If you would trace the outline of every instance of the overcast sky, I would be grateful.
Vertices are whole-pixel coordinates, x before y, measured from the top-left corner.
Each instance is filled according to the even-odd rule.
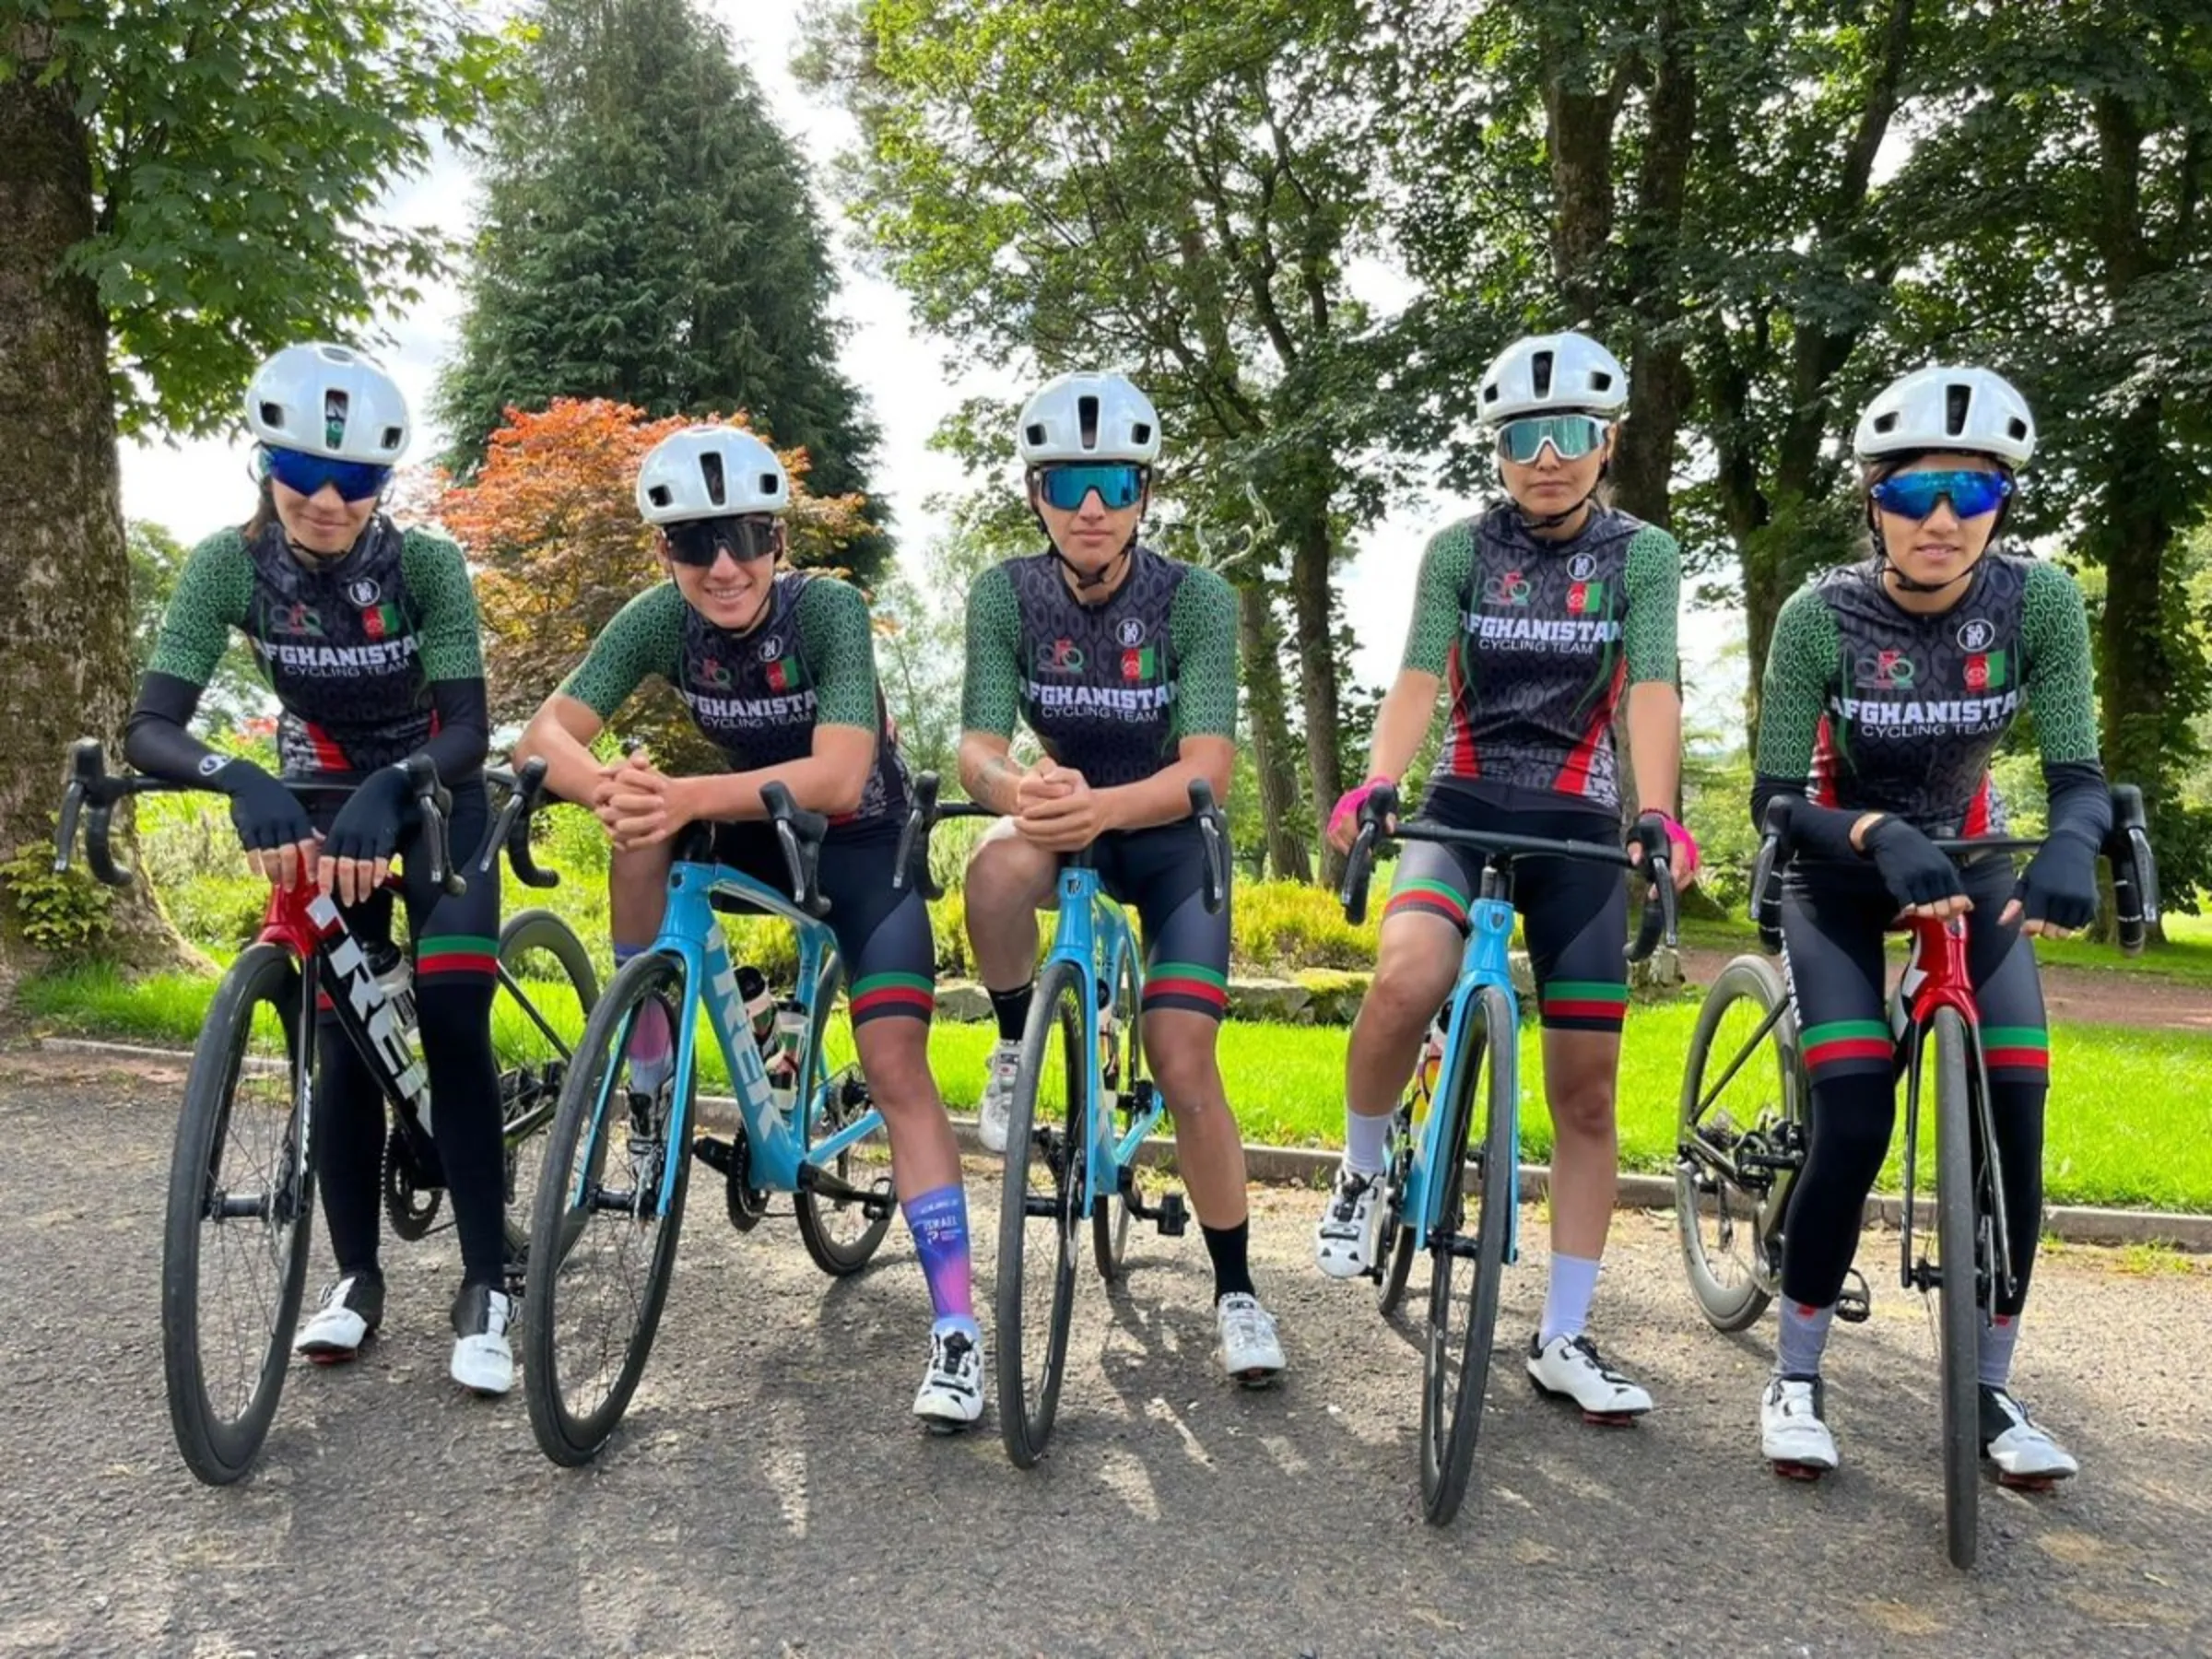
[[[966,395],[1018,391],[967,367],[960,354],[918,330],[900,292],[864,267],[841,220],[834,233],[843,284],[840,309],[853,326],[844,349],[848,372],[868,395],[883,437],[874,486],[894,509],[905,560],[918,562],[942,522],[924,509],[926,497],[961,485],[958,464],[926,448],[931,431]],[[124,505],[128,516],[159,521],[188,543],[244,516],[250,505],[247,444],[219,440],[125,446],[123,468]],[[1412,589],[1411,573],[1429,534],[1470,510],[1465,498],[1441,498],[1389,516],[1360,539],[1357,559],[1339,580],[1347,618],[1360,643],[1354,667],[1362,682],[1386,685],[1402,644]],[[799,0],[707,0],[730,31],[737,53],[752,66],[779,120],[826,179],[829,161],[855,136],[842,112],[809,101],[793,79],[787,64],[798,39]],[[379,349],[409,397],[419,422],[410,458],[423,461],[442,448],[442,435],[427,429],[429,393],[438,368],[453,347],[461,300],[454,288],[441,284],[409,312],[382,322],[392,338]],[[1685,616],[1683,642],[1692,718],[1733,731],[1740,715],[1742,668],[1724,649],[1740,630],[1732,618]],[[468,169],[448,157],[429,174],[396,192],[387,209],[394,219],[466,233],[476,197]]]

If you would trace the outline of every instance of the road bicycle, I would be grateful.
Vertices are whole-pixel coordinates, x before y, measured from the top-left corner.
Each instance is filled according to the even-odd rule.
[[[1639,826],[1635,833],[1645,862],[1635,865],[1624,846],[1461,830],[1418,821],[1399,822],[1396,789],[1378,784],[1363,803],[1339,898],[1349,922],[1364,922],[1375,855],[1385,839],[1466,847],[1485,857],[1458,978],[1442,1008],[1442,1054],[1432,1078],[1422,1066],[1392,1117],[1382,1188],[1376,1203],[1368,1273],[1385,1317],[1400,1306],[1417,1253],[1432,1263],[1423,1347],[1420,1477],[1425,1516],[1431,1524],[1447,1524],[1464,1500],[1483,1409],[1502,1269],[1518,1259],[1518,1002],[1509,969],[1509,945],[1517,921],[1512,900],[1515,861],[1534,857],[1565,858],[1640,870],[1652,883],[1637,936],[1625,949],[1630,962],[1677,942],[1675,895],[1665,833]]]
[[[1932,1300],[1939,1356],[1947,1553],[1955,1567],[1971,1567],[1978,1550],[1978,1333],[1994,1301],[2016,1285],[1987,1080],[1984,1032],[1969,975],[1965,920],[1908,917],[1908,973],[1891,995],[1888,1040],[1905,1085],[1900,1285]],[[1777,1292],[1790,1194],[1807,1158],[1810,1088],[1792,986],[1765,956],[1745,953],[1726,964],[1705,996],[1691,1039],[1677,1112],[1677,1217],[1688,1283],[1703,1315],[1721,1332],[1743,1331],[1756,1322]],[[2114,830],[2103,852],[2112,865],[2119,942],[2130,955],[2140,951],[2159,903],[2140,791],[2124,784],[2112,790]],[[1782,796],[1770,804],[1753,877],[1755,914],[1766,950],[1781,951],[1781,894],[1798,797]],[[1933,1230],[1920,1224],[1918,1128],[1932,1045],[1936,1158]],[[2042,842],[2032,838],[1937,839],[1933,844],[1954,858],[2033,853]],[[1839,1306],[1838,1318],[1865,1321],[1870,1307],[1861,1280]]]
[[[801,1239],[817,1265],[835,1277],[859,1272],[877,1251],[895,1208],[888,1133],[857,1066],[830,1072],[823,1037],[844,972],[815,874],[827,818],[797,806],[782,783],[769,782],[760,793],[791,878],[793,898],[712,859],[706,825],[688,835],[669,872],[665,912],[654,944],[618,971],[594,1009],[568,1071],[546,1147],[531,1230],[531,1261],[548,1265],[535,1275],[524,1319],[524,1389],[537,1443],[553,1462],[578,1466],[596,1455],[618,1427],[643,1372],[668,1291],[694,1156],[722,1175],[730,1222],[748,1231],[769,1214],[772,1195],[791,1194]],[[771,1082],[759,1031],[717,915],[757,912],[787,921],[797,936],[796,990],[778,1012],[799,1037],[790,1088]],[[719,1049],[735,1094],[740,1124],[729,1137],[694,1136],[699,1046],[695,1006]],[[653,1068],[631,1060],[631,1039],[641,1012],[657,1003],[674,1035],[673,1056]]]
[[[399,955],[375,961],[330,897],[305,883],[272,889],[261,931],[222,977],[194,1052],[172,1151],[164,1228],[161,1315],[166,1390],[171,1426],[186,1465],[207,1485],[231,1484],[251,1469],[276,1410],[305,1283],[317,1169],[317,1010],[320,998],[360,1054],[393,1112],[384,1171],[386,1206],[403,1237],[427,1232],[442,1183],[432,1136],[428,1074],[416,1051],[412,997]],[[531,1170],[568,1057],[561,1032],[582,1023],[596,993],[590,961],[573,934],[548,912],[526,912],[507,921],[498,944],[494,1031],[512,1034],[501,1050],[500,1100],[511,1201],[518,1171]],[[75,745],[57,839],[55,869],[68,868],[82,814],[88,862],[99,880],[125,887],[135,877],[113,857],[113,809],[132,796],[204,788],[132,774],[110,775],[97,739]],[[431,882],[457,894],[466,883],[451,866],[448,794],[427,759],[407,762],[422,833],[414,855],[428,859]],[[520,1296],[527,1271],[524,1236],[509,1217],[507,1288]],[[304,799],[350,791],[351,783],[285,780]],[[525,886],[550,886],[557,878],[532,865],[525,845],[514,865]],[[478,867],[516,846],[494,831]],[[517,798],[535,790],[541,774],[510,782]]]
[[[1009,1112],[1002,1183],[994,1328],[997,1417],[1006,1453],[1018,1467],[1032,1467],[1043,1453],[1054,1427],[1071,1325],[1077,1268],[1087,1230],[1097,1271],[1111,1285],[1124,1277],[1133,1221],[1147,1220],[1167,1238],[1186,1232],[1189,1210],[1180,1192],[1145,1197],[1136,1155],[1165,1111],[1165,1100],[1144,1072],[1141,1018],[1145,967],[1124,911],[1105,894],[1089,849],[1065,855],[1056,880],[1057,920],[1026,1024]],[[935,775],[919,776],[898,871],[934,896],[926,867],[929,831],[945,817],[997,816],[972,803],[938,805]],[[1188,794],[1204,848],[1202,900],[1209,913],[1219,913],[1229,897],[1226,830],[1207,782],[1194,779]]]

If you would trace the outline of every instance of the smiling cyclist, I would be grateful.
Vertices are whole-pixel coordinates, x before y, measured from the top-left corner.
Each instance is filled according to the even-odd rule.
[[[545,756],[551,787],[568,799],[591,803],[617,844],[610,869],[610,918],[618,963],[648,949],[660,925],[677,834],[693,823],[712,825],[712,857],[789,896],[791,880],[760,798],[764,783],[782,782],[798,806],[830,817],[817,875],[852,990],[850,1010],[857,1056],[889,1136],[895,1183],[934,1304],[931,1354],[912,1410],[932,1429],[952,1430],[976,1421],[982,1409],[983,1350],[972,1307],[967,1210],[957,1147],[926,1057],[935,959],[929,920],[919,892],[892,890],[898,841],[907,807],[905,771],[886,728],[866,600],[854,586],[826,576],[782,568],[791,487],[782,462],[759,438],[735,427],[700,426],[671,434],[644,459],[635,494],[669,579],[630,600],[530,722],[516,754]],[[649,676],[677,690],[698,730],[724,754],[726,772],[669,778],[641,753],[603,766],[587,747]],[[644,1010],[629,1057],[631,1079],[648,1088],[674,1068],[672,1035],[663,1010]]]
[[[1896,1081],[1885,998],[1883,935],[1900,914],[1966,918],[1969,970],[1980,1010],[2017,1284],[1982,1329],[1979,1359],[1983,1449],[2005,1477],[2039,1483],[2076,1474],[2077,1461],[2032,1421],[2008,1391],[2012,1359],[2041,1228],[2042,1129],[2048,1082],[2048,1034],[2031,935],[2064,937],[2094,919],[2096,855],[2111,826],[2110,796],[2099,759],[2084,601],[2067,571],[2023,553],[1990,550],[2037,437],[2030,408],[2010,383],[1985,369],[1936,367],[1903,377],[1872,400],[1855,431],[1872,556],[1813,578],[1780,611],[1765,671],[1752,804],[1756,820],[1777,794],[1806,794],[1781,906],[1784,953],[1812,1084],[1810,1149],[1792,1195],[1783,1252],[1778,1357],[1760,1400],[1761,1453],[1783,1473],[1817,1475],[1838,1466],[1818,1368],[1860,1234],[1863,1207],[1892,1138]],[[1929,840],[2005,834],[2006,810],[1989,774],[1990,757],[2023,707],[2032,713],[2049,796],[2048,839],[2017,879],[2010,857],[1995,853],[1957,864]]]
[[[194,548],[171,598],[126,732],[125,756],[142,772],[224,792],[253,871],[287,888],[307,880],[338,900],[355,938],[390,943],[394,900],[382,884],[395,853],[405,858],[403,893],[416,959],[418,1026],[433,1101],[432,1136],[454,1209],[465,1280],[453,1307],[453,1380],[480,1394],[512,1388],[500,1105],[490,1030],[500,903],[499,868],[469,873],[465,895],[432,888],[426,862],[409,856],[418,833],[405,760],[428,756],[452,794],[451,841],[455,867],[469,866],[489,820],[481,771],[489,732],[477,610],[464,556],[453,542],[419,528],[399,529],[380,505],[410,430],[401,390],[371,358],[338,345],[287,347],[260,367],[246,394],[247,425],[258,443],[259,507],[243,529],[219,531]],[[383,1318],[380,1196],[386,1114],[381,1088],[333,1015],[318,1019],[318,1180],[338,1276],[297,1335],[297,1351],[324,1363],[352,1359]],[[348,796],[316,798],[312,809],[257,765],[208,749],[186,729],[234,628],[245,633],[281,709],[277,751],[285,778],[359,782]]]
[[[1150,400],[1119,374],[1076,373],[1054,379],[1027,402],[1016,429],[1030,503],[1051,546],[985,571],[971,589],[959,772],[970,797],[1004,815],[976,847],[964,881],[967,931],[999,1027],[982,1105],[980,1132],[986,1147],[1003,1151],[1039,948],[1037,909],[1051,901],[1062,855],[1090,847],[1106,893],[1136,910],[1146,955],[1141,1043],[1175,1128],[1177,1161],[1212,1261],[1219,1359],[1230,1375],[1250,1385],[1272,1382],[1285,1364],[1273,1318],[1260,1303],[1250,1274],[1245,1164],[1216,1057],[1230,941],[1229,909],[1205,910],[1202,832],[1190,816],[1189,782],[1203,778],[1226,801],[1235,748],[1237,617],[1233,592],[1217,573],[1162,557],[1137,539],[1161,437]],[[1026,768],[1009,753],[1018,718],[1035,732],[1046,758]]]
[[[1630,391],[1624,370],[1606,348],[1580,334],[1522,338],[1499,357],[1479,382],[1479,417],[1494,441],[1505,500],[1434,535],[1422,558],[1403,665],[1377,715],[1368,780],[1335,805],[1328,833],[1339,849],[1352,844],[1359,808],[1375,784],[1400,780],[1428,731],[1440,688],[1449,685],[1450,725],[1420,815],[1453,829],[1604,842],[1618,836],[1620,788],[1612,724],[1624,698],[1641,816],[1663,825],[1675,849],[1674,879],[1685,886],[1696,871],[1696,846],[1672,817],[1681,747],[1676,637],[1680,557],[1673,538],[1598,500]],[[1613,1212],[1618,1160],[1615,1105],[1625,1003],[1627,892],[1617,868],[1556,859],[1517,860],[1514,894],[1539,994],[1546,1093],[1554,1126],[1550,1283],[1525,1368],[1540,1390],[1572,1399],[1593,1420],[1619,1422],[1649,1411],[1650,1394],[1606,1364],[1583,1331]],[[1376,973],[1356,1019],[1347,1059],[1347,1148],[1314,1235],[1323,1272],[1351,1278],[1370,1267],[1390,1120],[1415,1066],[1425,1030],[1457,976],[1481,857],[1434,842],[1406,845],[1382,923]]]

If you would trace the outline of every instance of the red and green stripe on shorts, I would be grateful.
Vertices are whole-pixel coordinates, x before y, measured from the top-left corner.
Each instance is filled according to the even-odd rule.
[[[426,936],[417,943],[415,973],[418,982],[434,977],[472,975],[488,979],[497,974],[498,941],[483,935],[449,935]]]
[[[2047,1029],[2037,1027],[2006,1027],[1984,1026],[1981,1031],[1985,1068],[1994,1078],[1998,1074],[2030,1075],[2038,1078],[2047,1077],[2049,1067],[2049,1043]]]
[[[1417,912],[1439,915],[1465,932],[1469,924],[1467,898],[1451,883],[1429,877],[1402,877],[1393,890],[1384,910],[1385,919],[1402,912]]]
[[[934,981],[926,975],[899,972],[884,972],[863,977],[851,987],[850,1016],[854,1026],[880,1018],[903,1017],[929,1020],[933,1017],[935,1002]]]
[[[1163,961],[1153,964],[1145,978],[1141,1004],[1146,1012],[1167,1009],[1183,1010],[1203,1014],[1217,1019],[1225,1018],[1227,1005],[1226,975],[1222,971],[1194,963]]]
[[[1888,1023],[1878,1018],[1832,1021],[1805,1028],[1800,1040],[1806,1069],[1815,1074],[1849,1069],[1858,1071],[1888,1071],[1894,1065],[1895,1043]]]
[[[1560,980],[1548,982],[1539,987],[1540,1020],[1545,1027],[1568,1030],[1618,1031],[1624,1023],[1628,994],[1627,983]]]

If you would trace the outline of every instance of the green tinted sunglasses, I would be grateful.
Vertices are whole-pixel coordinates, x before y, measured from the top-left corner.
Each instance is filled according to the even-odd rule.
[[[1498,453],[1503,458],[1519,465],[1534,464],[1545,444],[1549,443],[1561,462],[1579,460],[1600,449],[1607,429],[1606,423],[1585,413],[1516,418],[1501,424],[1497,432]]]

